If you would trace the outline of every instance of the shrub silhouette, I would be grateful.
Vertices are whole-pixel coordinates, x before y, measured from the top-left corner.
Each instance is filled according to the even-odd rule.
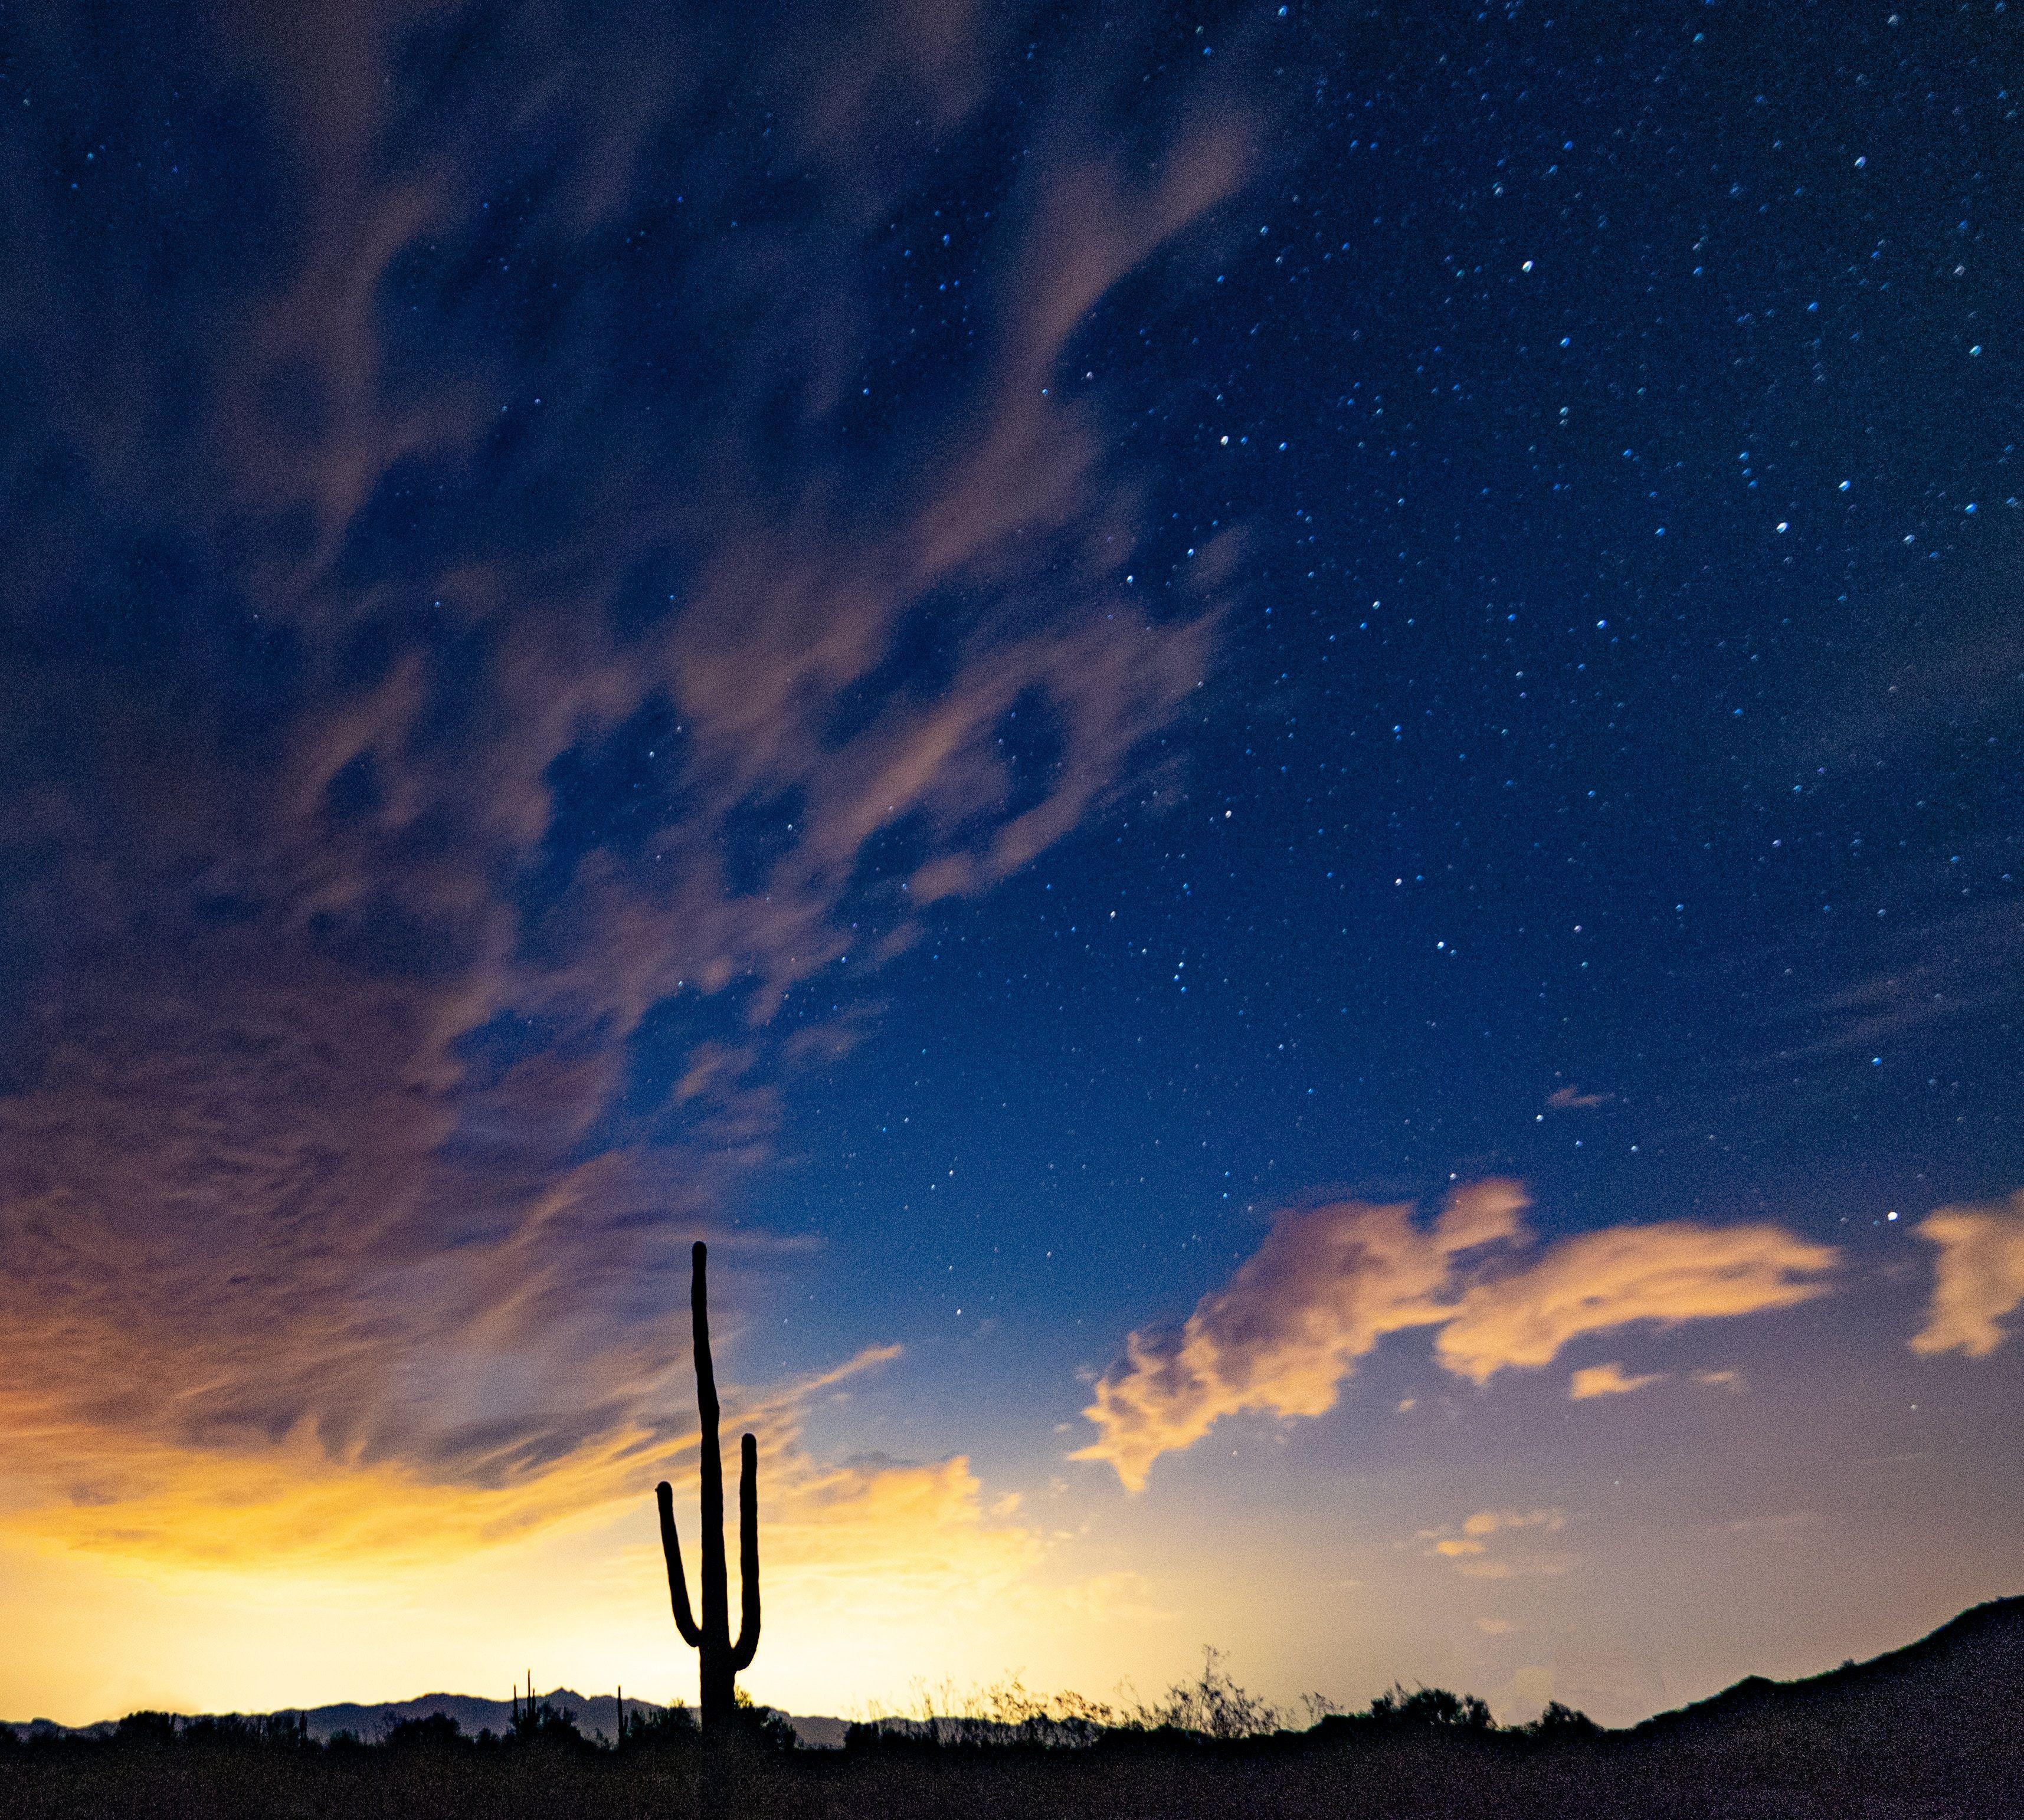
[[[735,1733],[746,1742],[767,1749],[790,1751],[796,1748],[798,1736],[786,1715],[771,1707],[756,1705],[742,1689],[736,1691],[732,1721]]]
[[[530,1699],[521,1704],[512,1718],[507,1741],[523,1746],[559,1747],[587,1749],[593,1748],[582,1735],[574,1716],[543,1699],[537,1702]]]
[[[728,1631],[727,1577],[723,1536],[723,1487],[719,1430],[720,1412],[707,1329],[706,1247],[700,1240],[693,1246],[691,1298],[693,1345],[701,1428],[701,1624],[691,1610],[673,1514],[672,1487],[664,1480],[655,1489],[674,1620],[682,1638],[701,1654],[701,1724],[706,1739],[726,1739],[742,1730],[736,1717],[735,1676],[753,1661],[760,1635],[761,1613],[757,1518],[756,1440],[750,1433],[742,1437],[739,1509],[742,1604],[740,1633],[734,1645]]]
[[[438,1712],[400,1720],[385,1732],[382,1741],[387,1749],[394,1752],[430,1751],[440,1752],[453,1749],[467,1743],[458,1721],[450,1715]]]
[[[688,1749],[698,1742],[698,1734],[695,1716],[685,1704],[677,1702],[667,1708],[642,1710],[636,1706],[624,1715],[617,1748],[624,1751],[642,1750]]]
[[[1285,1715],[1269,1702],[1249,1694],[1228,1673],[1222,1652],[1211,1646],[1204,1648],[1203,1671],[1196,1682],[1173,1683],[1164,1700],[1152,1708],[1141,1708],[1130,1716],[1129,1723],[1150,1730],[1169,1730],[1220,1740],[1262,1736],[1283,1728]]]
[[[258,1716],[229,1715],[206,1716],[183,1719],[178,1728],[177,1741],[184,1747],[251,1750],[301,1749],[312,1748],[306,1715],[299,1712],[285,1712]]]
[[[118,1723],[112,1734],[114,1742],[125,1748],[165,1749],[176,1742],[178,1724],[176,1716],[163,1712],[145,1710],[125,1715]]]
[[[1476,1696],[1458,1696],[1445,1689],[1422,1686],[1409,1693],[1396,1683],[1392,1688],[1373,1699],[1370,1712],[1373,1718],[1388,1723],[1450,1727],[1486,1732],[1496,1728],[1487,1703]]]
[[[1209,1646],[1198,1679],[1175,1683],[1156,1701],[1116,1708],[1069,1690],[1047,1696],[1032,1694],[1015,1674],[988,1688],[959,1690],[952,1683],[921,1690],[918,1717],[884,1716],[847,1727],[845,1749],[1064,1751],[1103,1745],[1112,1749],[1137,1750],[1164,1746],[1192,1751],[1205,1745],[1263,1738],[1284,1731],[1286,1717],[1279,1708],[1246,1690],[1227,1672],[1222,1653]],[[1309,1695],[1309,1705],[1327,1704]]]
[[[1571,1741],[1588,1739],[1600,1736],[1603,1728],[1582,1712],[1556,1701],[1549,1701],[1539,1716],[1520,1729],[1527,1735],[1537,1738]]]

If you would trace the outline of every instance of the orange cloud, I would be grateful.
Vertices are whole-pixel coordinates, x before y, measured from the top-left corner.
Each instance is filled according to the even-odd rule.
[[[1564,1573],[1571,1562],[1568,1556],[1535,1555],[1506,1558],[1491,1553],[1493,1538],[1529,1530],[1541,1534],[1556,1533],[1565,1525],[1565,1511],[1556,1507],[1522,1511],[1483,1510],[1470,1514],[1460,1525],[1418,1531],[1417,1540],[1432,1545],[1424,1552],[1452,1563],[1458,1573],[1472,1578],[1502,1579],[1515,1573],[1550,1575]]]
[[[1084,1413],[1102,1434],[1071,1458],[1109,1462],[1128,1490],[1142,1489],[1154,1460],[1197,1441],[1221,1416],[1253,1411],[1285,1417],[1318,1415],[1333,1406],[1340,1384],[1385,1334],[1421,1327],[1436,1328],[1436,1357],[1449,1371],[1481,1384],[1503,1368],[1544,1367],[1575,1338],[1646,1321],[1663,1324],[1787,1307],[1823,1293],[1836,1251],[1766,1225],[1716,1229],[1679,1222],[1615,1228],[1563,1240],[1526,1262],[1512,1252],[1528,1236],[1520,1218],[1527,1198],[1515,1184],[1493,1180],[1458,1190],[1431,1228],[1415,1225],[1411,1207],[1348,1202],[1284,1214],[1226,1287],[1204,1297],[1180,1329],[1133,1332]]]
[[[1573,1338],[1646,1320],[1668,1325],[1685,1320],[1730,1316],[1792,1305],[1824,1292],[1820,1276],[1837,1262],[1834,1247],[1797,1239],[1776,1227],[1758,1225],[1715,1229],[1679,1221],[1602,1229],[1560,1241],[1528,1267],[1469,1289],[1443,1320],[1436,1353],[1446,1368],[1480,1383],[1507,1367],[1544,1367]]]
[[[1669,1373],[1626,1375],[1620,1364],[1612,1362],[1576,1370],[1571,1379],[1569,1394],[1571,1400],[1587,1400],[1608,1395],[1627,1393],[1666,1379]]]
[[[2004,1205],[1941,1208],[1925,1219],[1916,1230],[1939,1250],[1926,1326],[1908,1342],[1913,1351],[1929,1356],[1956,1349],[1971,1357],[1987,1357],[2011,1336],[1998,1323],[2024,1303],[2024,1190],[2019,1190]]]
[[[1283,1215],[1226,1288],[1204,1298],[1179,1333],[1132,1333],[1124,1360],[1105,1375],[1085,1415],[1102,1430],[1102,1438],[1070,1457],[1109,1461],[1129,1490],[1142,1489],[1152,1463],[1162,1453],[1191,1446],[1223,1415],[1258,1410],[1283,1416],[1318,1415],[1333,1405],[1339,1382],[1384,1334],[1438,1322],[1457,1254],[1516,1235],[1525,1196],[1511,1184],[1487,1182],[1458,1191],[1430,1230],[1414,1225],[1411,1203],[1340,1203]]]
[[[1512,1529],[1538,1529],[1555,1533],[1564,1525],[1565,1513],[1556,1507],[1524,1511],[1480,1511],[1465,1519],[1461,1529],[1468,1536],[1487,1536]]]
[[[621,1679],[682,1691],[686,1661],[673,1652],[650,1489],[658,1477],[674,1481],[684,1535],[693,1535],[697,1465],[694,1432],[625,1428],[497,1484],[429,1474],[405,1459],[334,1459],[307,1433],[255,1448],[206,1448],[72,1428],[15,1404],[0,1410],[0,1554],[21,1570],[0,1601],[0,1627],[20,1623],[49,1638],[37,1668],[101,1687],[114,1669],[103,1635],[66,1628],[42,1587],[62,1583],[188,1610],[189,1645],[152,1699],[203,1705],[256,1703],[269,1694],[244,1670],[241,1652],[288,1660],[298,1681],[332,1697],[358,1693],[361,1674],[414,1688],[493,1668],[531,1623],[556,1648],[587,1652],[601,1674],[629,1657]],[[1057,1539],[1022,1518],[1016,1498],[989,1496],[966,1459],[823,1461],[801,1444],[801,1412],[842,1379],[892,1353],[873,1348],[840,1368],[726,1409],[728,1426],[757,1433],[767,1629],[757,1690],[832,1709],[843,1698],[900,1694],[926,1661],[984,1670],[1067,1627],[1150,1613],[1143,1586],[1109,1575],[1078,1580],[1050,1569]],[[271,1621],[275,1609],[302,1611],[339,1658],[354,1646],[368,1611],[407,1613],[382,1659],[353,1660],[348,1687],[328,1667],[298,1661]],[[42,1697],[0,1665],[0,1690],[23,1702]],[[477,1607],[442,1591],[445,1580],[483,1591]],[[533,1587],[519,1580],[535,1561],[551,1564]],[[566,1562],[566,1599],[548,1583]]]
[[[356,1449],[336,1456],[312,1432],[298,1430],[270,1444],[207,1445],[73,1423],[55,1401],[16,1393],[0,1398],[0,1472],[11,1493],[0,1514],[0,1534],[42,1547],[118,1557],[171,1569],[402,1569],[593,1518],[668,1477],[679,1487],[695,1482],[696,1434],[682,1421],[631,1425],[575,1445],[554,1458],[475,1473],[468,1459],[435,1468]],[[864,1508],[867,1498],[919,1503],[896,1489],[922,1480],[970,1482],[962,1461],[844,1474],[812,1462],[799,1445],[802,1410],[815,1396],[897,1355],[897,1346],[869,1347],[840,1367],[730,1407],[727,1426],[751,1427],[761,1438],[761,1482],[768,1520],[790,1533],[794,1513],[813,1505]]]

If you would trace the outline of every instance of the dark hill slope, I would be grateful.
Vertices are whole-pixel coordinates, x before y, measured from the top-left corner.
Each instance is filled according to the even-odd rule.
[[[1651,1719],[1618,1738],[1623,1753],[1665,1765],[1668,1778],[1704,1768],[1762,1787],[1866,1789],[1901,1798],[1922,1797],[1956,1804],[1978,1796],[2009,1803],[1983,1811],[2024,1814],[2024,1596],[1974,1606],[1915,1643],[1804,1679],[1780,1683],[1754,1675],[1708,1699]]]
[[[1781,1683],[1754,1675],[1705,1700],[1644,1721],[1634,1730],[1636,1735],[1662,1735],[1688,1727],[1736,1724],[1771,1712],[1785,1718],[1864,1716],[1882,1703],[1894,1712],[1918,1712],[1935,1720],[1993,1699],[2007,1700],[2012,1714],[2024,1690],[2024,1595],[1990,1601],[1968,1609],[1920,1640],[1861,1663],[1852,1662],[1813,1676]]]

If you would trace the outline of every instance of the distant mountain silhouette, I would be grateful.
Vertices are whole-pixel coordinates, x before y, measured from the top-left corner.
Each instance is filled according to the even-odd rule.
[[[1980,1782],[2005,1774],[2024,1786],[2024,1595],[1977,1605],[1917,1642],[1867,1661],[1787,1683],[1753,1675],[1710,1697],[1603,1736],[1616,1749],[1651,1749],[1668,1759],[1735,1760],[1761,1749],[1788,1760],[1815,1752],[1846,1773],[1927,1786],[1949,1781],[1952,1767]],[[505,1732],[512,1721],[511,1701],[436,1693],[405,1701],[328,1705],[305,1711],[310,1736],[321,1741],[343,1730],[374,1741],[397,1722],[441,1713],[456,1719],[464,1733]],[[614,1695],[585,1696],[560,1687],[536,1698],[570,1715],[585,1736],[614,1735],[618,1705]],[[790,1716],[802,1744],[828,1748],[842,1744],[845,1722],[830,1716]],[[67,1730],[44,1719],[13,1729]],[[628,1710],[660,1712],[659,1706],[627,1698]],[[109,1720],[78,1731],[110,1731]]]
[[[440,1713],[455,1719],[464,1734],[473,1735],[485,1729],[502,1734],[512,1726],[513,1702],[463,1695],[433,1693],[407,1701],[376,1704],[341,1703],[305,1710],[310,1735],[321,1741],[345,1730],[372,1741],[396,1723]],[[618,1708],[615,1695],[582,1696],[570,1689],[558,1688],[535,1699],[570,1716],[585,1736],[615,1736]],[[658,1705],[627,1697],[628,1711],[659,1711]]]
[[[324,1743],[339,1733],[346,1732],[375,1742],[396,1723],[442,1714],[455,1719],[464,1734],[474,1736],[485,1729],[502,1734],[511,1727],[514,1708],[512,1701],[452,1694],[431,1694],[410,1699],[372,1703],[343,1702],[302,1709],[314,1739]],[[612,1738],[617,1730],[618,1701],[614,1694],[586,1697],[566,1687],[534,1697],[572,1717],[585,1737]],[[842,1719],[820,1716],[794,1716],[790,1719],[801,1743],[820,1748],[840,1748],[847,1723]],[[13,1726],[24,1734],[32,1730],[90,1732],[112,1730],[112,1720],[75,1729],[59,1727],[44,1719]],[[636,1700],[629,1694],[624,1701],[628,1712],[658,1712],[666,1709],[653,1702]]]

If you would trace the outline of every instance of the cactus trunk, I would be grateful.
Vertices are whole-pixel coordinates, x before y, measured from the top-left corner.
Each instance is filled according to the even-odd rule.
[[[655,1488],[674,1618],[682,1639],[700,1653],[700,1714],[705,1738],[721,1740],[735,1723],[735,1675],[750,1664],[757,1649],[761,1620],[757,1527],[756,1441],[750,1433],[742,1437],[739,1503],[742,1602],[740,1633],[735,1645],[729,1633],[727,1569],[723,1536],[723,1479],[719,1431],[720,1411],[709,1340],[705,1244],[694,1245],[691,1299],[695,1364],[701,1427],[701,1623],[697,1622],[690,1606],[673,1510],[672,1488],[664,1481]]]

